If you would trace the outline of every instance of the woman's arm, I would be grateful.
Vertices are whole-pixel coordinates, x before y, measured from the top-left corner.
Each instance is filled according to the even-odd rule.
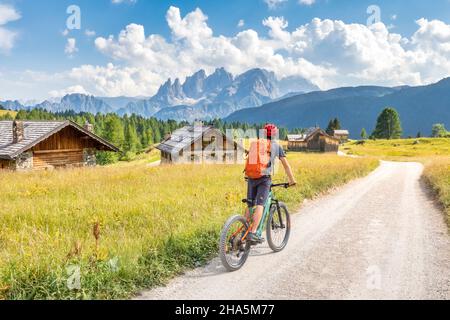
[[[289,183],[292,186],[296,185],[297,182],[296,181],[293,175],[291,167],[286,158],[287,157],[281,157],[280,160],[288,177]]]

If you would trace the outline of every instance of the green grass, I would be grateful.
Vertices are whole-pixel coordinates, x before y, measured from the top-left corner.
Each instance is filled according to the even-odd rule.
[[[139,154],[131,161],[120,161],[116,163],[109,165],[111,167],[127,167],[141,165],[150,165],[161,160],[161,153],[160,151],[156,149],[152,149],[151,151],[144,153]]]
[[[57,171],[20,173],[0,172],[0,214],[0,298],[11,299],[113,299],[130,297],[141,289],[161,284],[186,269],[201,265],[217,254],[218,233],[228,216],[242,212],[244,208],[240,200],[245,196],[245,184],[242,174],[242,165],[217,166],[199,165],[164,166],[151,168],[147,162],[129,166],[115,166]],[[280,190],[276,193],[294,212],[305,198],[311,198],[373,170],[379,163],[373,159],[353,159],[328,155],[307,155],[290,153],[289,157],[299,183],[298,187],[287,190]],[[66,267],[77,265],[81,271],[81,290],[69,290],[67,283],[68,275]],[[93,230],[95,224],[99,224],[99,236],[96,241]],[[283,175],[279,174],[276,180],[284,181]]]
[[[381,140],[368,140],[363,142],[353,141],[346,144],[342,147],[342,151],[348,154],[381,157],[385,159],[400,160],[414,160],[418,158],[422,158],[434,156],[450,156],[450,138],[420,138],[418,139]]]

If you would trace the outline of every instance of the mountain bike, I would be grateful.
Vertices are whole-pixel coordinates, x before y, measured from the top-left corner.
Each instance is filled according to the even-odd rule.
[[[221,260],[223,264],[228,271],[238,271],[245,263],[249,255],[252,246],[263,243],[264,239],[257,244],[246,239],[253,225],[254,208],[250,208],[248,219],[240,215],[236,215],[229,218],[222,229],[219,246]],[[289,188],[289,183],[283,183],[279,184],[272,184],[268,199],[265,204],[262,218],[257,230],[258,237],[261,237],[265,229],[269,247],[275,252],[280,252],[285,248],[288,242],[291,228],[290,215],[285,204],[277,200],[272,189],[278,187]],[[245,199],[241,201],[247,205],[252,203],[252,199]]]

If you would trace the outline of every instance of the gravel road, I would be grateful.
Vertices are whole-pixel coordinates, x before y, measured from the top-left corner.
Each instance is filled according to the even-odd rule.
[[[287,248],[282,252],[274,255],[266,244],[253,249],[246,265],[239,272],[229,273],[221,266],[219,258],[204,267],[191,271],[173,280],[166,286],[142,293],[137,299],[174,299],[178,300],[205,299],[398,299],[450,299],[450,240],[442,213],[421,181],[422,165],[417,163],[382,162],[380,167],[368,176],[354,181],[331,194],[305,204],[298,214],[293,217],[291,238]]]

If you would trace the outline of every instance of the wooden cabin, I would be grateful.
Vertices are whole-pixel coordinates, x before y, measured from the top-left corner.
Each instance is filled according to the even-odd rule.
[[[348,142],[349,138],[349,131],[347,130],[334,130],[333,136],[338,139],[339,139],[341,144]]]
[[[0,169],[19,170],[48,169],[68,167],[91,166],[96,166],[96,151],[110,151],[119,152],[118,148],[93,133],[93,126],[87,123],[84,128],[71,121],[0,121]]]
[[[161,151],[161,164],[202,163],[208,162],[213,163],[234,163],[238,162],[245,151],[243,147],[232,139],[224,134],[219,130],[209,126],[197,125],[193,126],[187,126],[177,130],[165,139],[161,144],[156,148]]]
[[[297,151],[320,152],[333,152],[337,153],[339,149],[340,140],[336,138],[329,135],[323,130],[319,128],[313,128],[308,130],[305,134],[297,135],[288,135],[288,151]]]

